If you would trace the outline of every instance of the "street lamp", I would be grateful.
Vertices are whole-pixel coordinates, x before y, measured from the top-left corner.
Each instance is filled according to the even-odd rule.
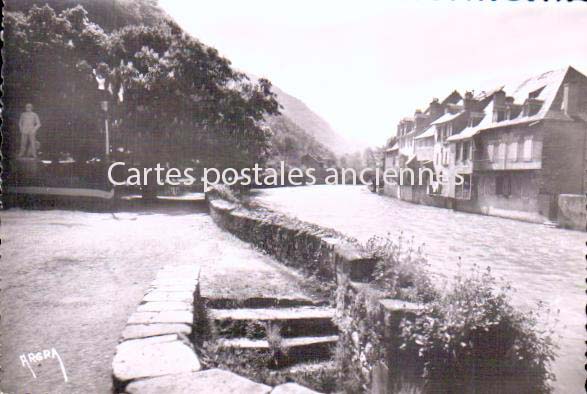
[[[109,158],[110,150],[109,132],[108,115],[108,101],[105,100],[100,102],[100,107],[104,114],[104,119],[105,141],[105,156],[107,160]]]

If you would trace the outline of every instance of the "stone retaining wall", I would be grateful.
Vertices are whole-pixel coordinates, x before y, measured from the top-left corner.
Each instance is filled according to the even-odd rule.
[[[346,392],[370,392],[380,394],[394,392],[400,388],[407,388],[409,392],[420,392],[422,380],[419,375],[418,365],[408,366],[415,358],[399,352],[401,323],[404,318],[413,319],[421,306],[402,301],[386,299],[382,293],[369,283],[377,260],[366,252],[357,242],[337,232],[306,223],[264,209],[246,207],[233,198],[226,199],[222,191],[212,189],[206,196],[212,217],[217,224],[242,239],[255,245],[284,263],[314,274],[336,285],[336,319],[340,330],[336,359]]]
[[[206,195],[212,217],[217,224],[241,239],[254,245],[263,250],[282,262],[316,276],[323,280],[335,283],[338,269],[342,270],[355,281],[368,281],[376,264],[376,260],[362,249],[357,242],[335,231],[289,218],[279,214],[262,209],[249,209],[238,203],[228,201],[222,198],[213,190]]]
[[[417,357],[408,349],[401,351],[401,324],[404,319],[414,319],[422,306],[413,303],[387,298],[378,290],[370,284],[357,283],[347,280],[339,284],[337,292],[337,323],[339,327],[339,345],[337,359],[343,386],[350,392],[357,392],[379,394],[402,392],[419,393],[422,387],[421,365],[417,364]]]

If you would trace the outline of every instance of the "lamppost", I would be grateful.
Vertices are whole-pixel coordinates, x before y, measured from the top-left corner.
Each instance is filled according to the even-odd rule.
[[[109,158],[110,150],[110,138],[109,133],[108,112],[108,100],[104,100],[100,102],[101,111],[102,109],[104,116],[104,120],[105,142],[105,156],[107,160]]]

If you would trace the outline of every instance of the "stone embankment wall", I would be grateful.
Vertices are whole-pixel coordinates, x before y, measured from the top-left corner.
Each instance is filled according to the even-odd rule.
[[[585,231],[587,230],[587,196],[583,195],[561,194],[558,200],[558,213],[557,218],[561,227],[578,230]]]
[[[333,230],[324,228],[297,220],[260,208],[250,209],[238,202],[227,197],[222,187],[217,187],[206,194],[211,216],[218,225],[245,241],[251,243],[287,265],[294,267],[328,282],[336,282],[337,269],[344,271],[353,281],[368,281],[376,263],[375,259],[367,253],[363,249],[356,241]]]
[[[417,372],[410,375],[409,361],[397,350],[400,344],[401,320],[414,318],[420,307],[411,303],[385,298],[383,293],[370,283],[377,261],[354,240],[334,231],[300,221],[257,207],[247,207],[234,197],[231,191],[223,187],[217,187],[206,194],[212,218],[218,225],[245,241],[249,242],[286,264],[317,276],[334,287],[336,298],[336,322],[339,328],[339,340],[336,357],[337,367],[346,392],[390,393],[401,385],[418,393],[422,383]]]

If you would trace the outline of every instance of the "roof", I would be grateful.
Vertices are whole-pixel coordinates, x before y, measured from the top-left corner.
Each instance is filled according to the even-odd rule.
[[[415,156],[417,155],[413,154],[411,155],[410,155],[408,159],[405,163],[406,166],[410,164],[411,164],[411,162],[417,157]]]
[[[494,105],[492,100],[484,109],[484,116],[481,121],[477,126],[473,127],[468,126],[463,130],[459,133],[451,136],[447,138],[447,141],[455,141],[470,138],[478,133],[485,128],[490,127],[493,117],[493,111]]]
[[[448,113],[446,113],[442,116],[433,122],[432,121],[432,125],[441,124],[446,123],[455,119],[464,114],[463,110],[454,114]]]
[[[390,152],[396,150],[400,149],[399,148],[399,144],[396,142],[392,147],[385,150],[386,152]]]
[[[432,137],[435,135],[436,130],[436,126],[434,125],[432,125],[421,134],[413,139],[422,139]]]
[[[484,116],[480,123],[475,127],[468,127],[459,133],[448,138],[447,141],[456,141],[473,137],[481,131],[510,126],[516,125],[529,124],[543,119],[552,118],[560,119],[560,115],[551,111],[555,100],[570,67],[564,69],[547,72],[525,80],[518,84],[510,84],[502,87],[506,94],[514,98],[514,103],[523,104],[533,92],[534,98],[543,102],[539,111],[534,115],[525,117],[522,111],[516,118],[499,122],[493,122],[493,114],[494,108],[493,101],[489,102],[484,111]]]

